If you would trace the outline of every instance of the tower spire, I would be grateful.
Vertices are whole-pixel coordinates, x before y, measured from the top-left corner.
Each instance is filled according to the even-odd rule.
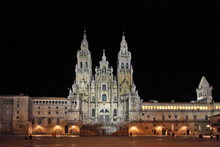
[[[122,52],[126,52],[128,48],[127,43],[125,39],[125,34],[123,30],[122,35],[122,40],[120,44],[120,49]]]
[[[105,50],[104,48],[103,52],[102,61],[106,61]]]
[[[81,43],[81,49],[88,49],[88,44],[86,32],[86,27],[84,27],[84,32],[83,39]]]
[[[86,38],[86,27],[84,27],[84,36],[82,37]]]
[[[209,87],[209,84],[205,76],[202,76],[201,80],[199,84],[199,88],[205,87]]]
[[[212,91],[212,86],[210,86],[206,78],[205,77],[204,75],[201,79],[200,83],[199,84],[198,89],[196,89],[197,95],[197,101],[208,103],[212,103],[213,102]]]

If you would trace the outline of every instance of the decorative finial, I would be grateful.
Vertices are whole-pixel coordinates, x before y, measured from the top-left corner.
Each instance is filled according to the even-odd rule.
[[[105,61],[106,61],[105,50],[106,49],[103,49],[103,53],[102,60]]]
[[[103,55],[105,55],[105,49],[103,49]]]
[[[88,43],[86,33],[86,27],[84,27],[84,30],[83,39],[81,43],[81,49],[88,49]]]
[[[128,47],[127,48],[127,43],[125,39],[125,34],[123,30],[122,35],[122,40],[120,44],[121,48],[121,49],[124,53],[126,51]]]
[[[84,27],[84,33],[86,33],[86,27]]]
[[[86,27],[84,27],[84,38],[86,38]]]
[[[123,30],[122,35],[122,39],[125,40],[125,32]]]

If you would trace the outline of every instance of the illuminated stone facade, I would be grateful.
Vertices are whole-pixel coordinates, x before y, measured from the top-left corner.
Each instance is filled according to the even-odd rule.
[[[75,82],[69,92],[68,100],[70,101],[70,113],[69,113],[71,120],[79,121],[85,124],[116,124],[125,122],[129,122],[130,111],[140,111],[141,107],[141,101],[133,81],[133,69],[131,63],[131,54],[128,50],[127,42],[125,40],[125,35],[122,36],[122,40],[120,44],[120,49],[118,54],[117,75],[113,75],[113,68],[109,66],[109,63],[105,55],[105,51],[103,51],[103,55],[98,67],[95,68],[95,73],[93,76],[92,69],[92,63],[91,54],[89,50],[88,43],[86,36],[86,33],[85,33],[82,41],[80,50],[77,53],[77,63],[75,68],[76,76]]]
[[[197,89],[197,100],[189,102],[159,102],[155,100],[151,100],[148,102],[143,102],[140,98],[133,80],[133,69],[131,63],[131,54],[128,50],[128,45],[123,34],[118,55],[117,68],[116,76],[113,73],[113,68],[110,66],[104,51],[98,67],[95,67],[95,72],[93,75],[92,64],[92,57],[87,40],[86,31],[83,37],[80,48],[77,53],[77,63],[75,67],[75,80],[70,90],[67,98],[49,97],[8,96],[0,96],[0,133],[9,133],[22,134],[26,133],[41,134],[49,134],[53,133],[62,134],[79,134],[84,128],[88,129],[90,134],[96,134],[95,129],[102,130],[98,134],[120,134],[120,129],[127,129],[128,135],[169,135],[174,132],[178,135],[195,135],[200,133],[204,134],[215,133],[219,131],[211,131],[216,128],[210,122],[210,117],[216,115],[220,114],[220,103],[214,102],[212,95],[212,88],[204,76],[202,78]]]
[[[23,134],[31,131],[31,125],[30,121],[32,116],[31,112],[31,108],[32,102],[30,97],[21,95],[19,96],[0,96],[0,133],[7,134],[13,133],[16,134]]]
[[[214,103],[212,96],[212,88],[209,84],[205,77],[203,76],[199,84],[198,89],[196,89],[197,95],[197,101],[185,102],[173,102],[175,101],[169,103],[165,102],[160,103],[156,101],[144,102],[142,105],[142,110],[139,114],[141,115],[136,115],[131,122],[129,131],[134,134],[141,135],[139,134],[146,135],[169,135],[174,132],[179,135],[195,135],[200,133],[205,134],[209,134],[213,132],[209,129],[211,128],[206,126],[210,124],[210,116],[212,116],[220,113],[220,103]]]

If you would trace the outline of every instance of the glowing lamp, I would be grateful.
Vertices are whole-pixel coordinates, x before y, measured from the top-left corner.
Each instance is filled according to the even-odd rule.
[[[137,127],[133,126],[129,129],[133,130],[137,130]]]
[[[160,126],[158,126],[157,129],[160,130],[163,128]]]
[[[60,129],[60,127],[61,126],[57,125],[56,124],[55,129]]]
[[[72,125],[72,128],[75,129],[77,127],[74,125]]]

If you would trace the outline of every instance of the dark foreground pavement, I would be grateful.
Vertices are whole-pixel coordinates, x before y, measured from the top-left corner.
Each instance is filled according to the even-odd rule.
[[[0,138],[0,147],[14,147],[12,146],[21,147],[68,147],[66,146],[75,147],[220,147],[220,142],[215,141],[211,141],[207,138],[204,139],[204,141],[199,141],[198,138],[189,136],[177,136],[174,141],[170,136],[147,136],[125,137],[112,137],[108,136],[104,137],[57,137],[56,139],[52,139],[52,137],[48,136],[34,136],[32,141],[30,141],[24,140],[24,136],[1,135]]]

